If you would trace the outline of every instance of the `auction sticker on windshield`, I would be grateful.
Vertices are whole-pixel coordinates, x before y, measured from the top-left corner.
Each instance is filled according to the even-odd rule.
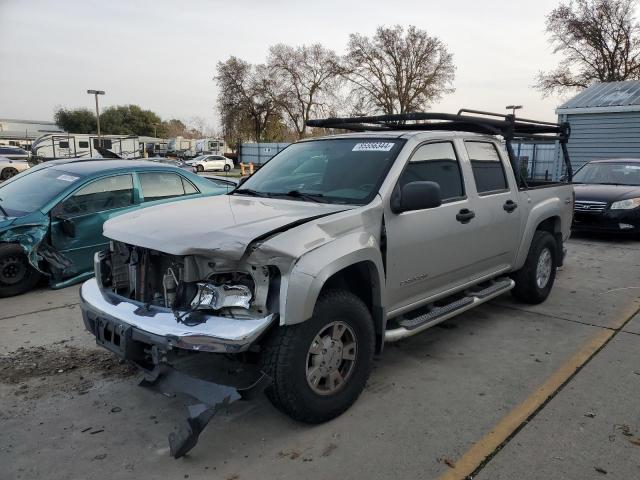
[[[367,142],[365,143],[358,143],[353,147],[352,151],[381,151],[388,152],[393,148],[395,144],[386,142]]]

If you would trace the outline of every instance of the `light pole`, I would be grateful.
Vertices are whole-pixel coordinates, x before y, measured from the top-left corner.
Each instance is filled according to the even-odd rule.
[[[522,109],[524,107],[521,105],[509,105],[505,107],[508,110],[512,110],[512,114],[515,118],[515,114],[516,110]]]
[[[100,129],[99,106],[98,99],[98,95],[105,95],[105,91],[99,90],[87,90],[88,95],[89,94],[93,94],[95,97],[96,114],[97,122],[97,127],[98,143],[101,148],[102,146],[101,136]]]

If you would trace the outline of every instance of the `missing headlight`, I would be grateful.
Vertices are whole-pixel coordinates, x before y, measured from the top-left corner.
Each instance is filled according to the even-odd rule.
[[[198,290],[191,303],[191,309],[208,309],[219,310],[223,308],[237,307],[249,309],[252,298],[251,290],[246,285],[235,285],[227,284],[217,285],[210,283],[197,283]]]

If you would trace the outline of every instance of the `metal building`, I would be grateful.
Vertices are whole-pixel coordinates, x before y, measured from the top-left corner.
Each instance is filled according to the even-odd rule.
[[[594,84],[556,109],[559,122],[569,122],[572,129],[568,145],[571,162],[575,170],[586,162],[597,159],[614,158],[640,158],[640,81],[623,81]],[[557,152],[555,179],[561,175],[562,163]]]
[[[44,134],[51,133],[64,133],[64,131],[53,122],[49,121],[24,120],[12,119],[0,119],[0,144],[7,145],[14,145],[28,148],[32,141]]]

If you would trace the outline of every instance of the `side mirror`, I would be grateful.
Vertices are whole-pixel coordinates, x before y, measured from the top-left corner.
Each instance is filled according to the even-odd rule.
[[[64,234],[71,238],[75,238],[76,232],[75,224],[73,220],[63,215],[57,215],[55,218],[60,221],[61,228]]]
[[[392,198],[391,207],[394,213],[427,209],[439,207],[442,203],[440,186],[437,182],[423,181],[409,182],[401,188],[397,187]]]

